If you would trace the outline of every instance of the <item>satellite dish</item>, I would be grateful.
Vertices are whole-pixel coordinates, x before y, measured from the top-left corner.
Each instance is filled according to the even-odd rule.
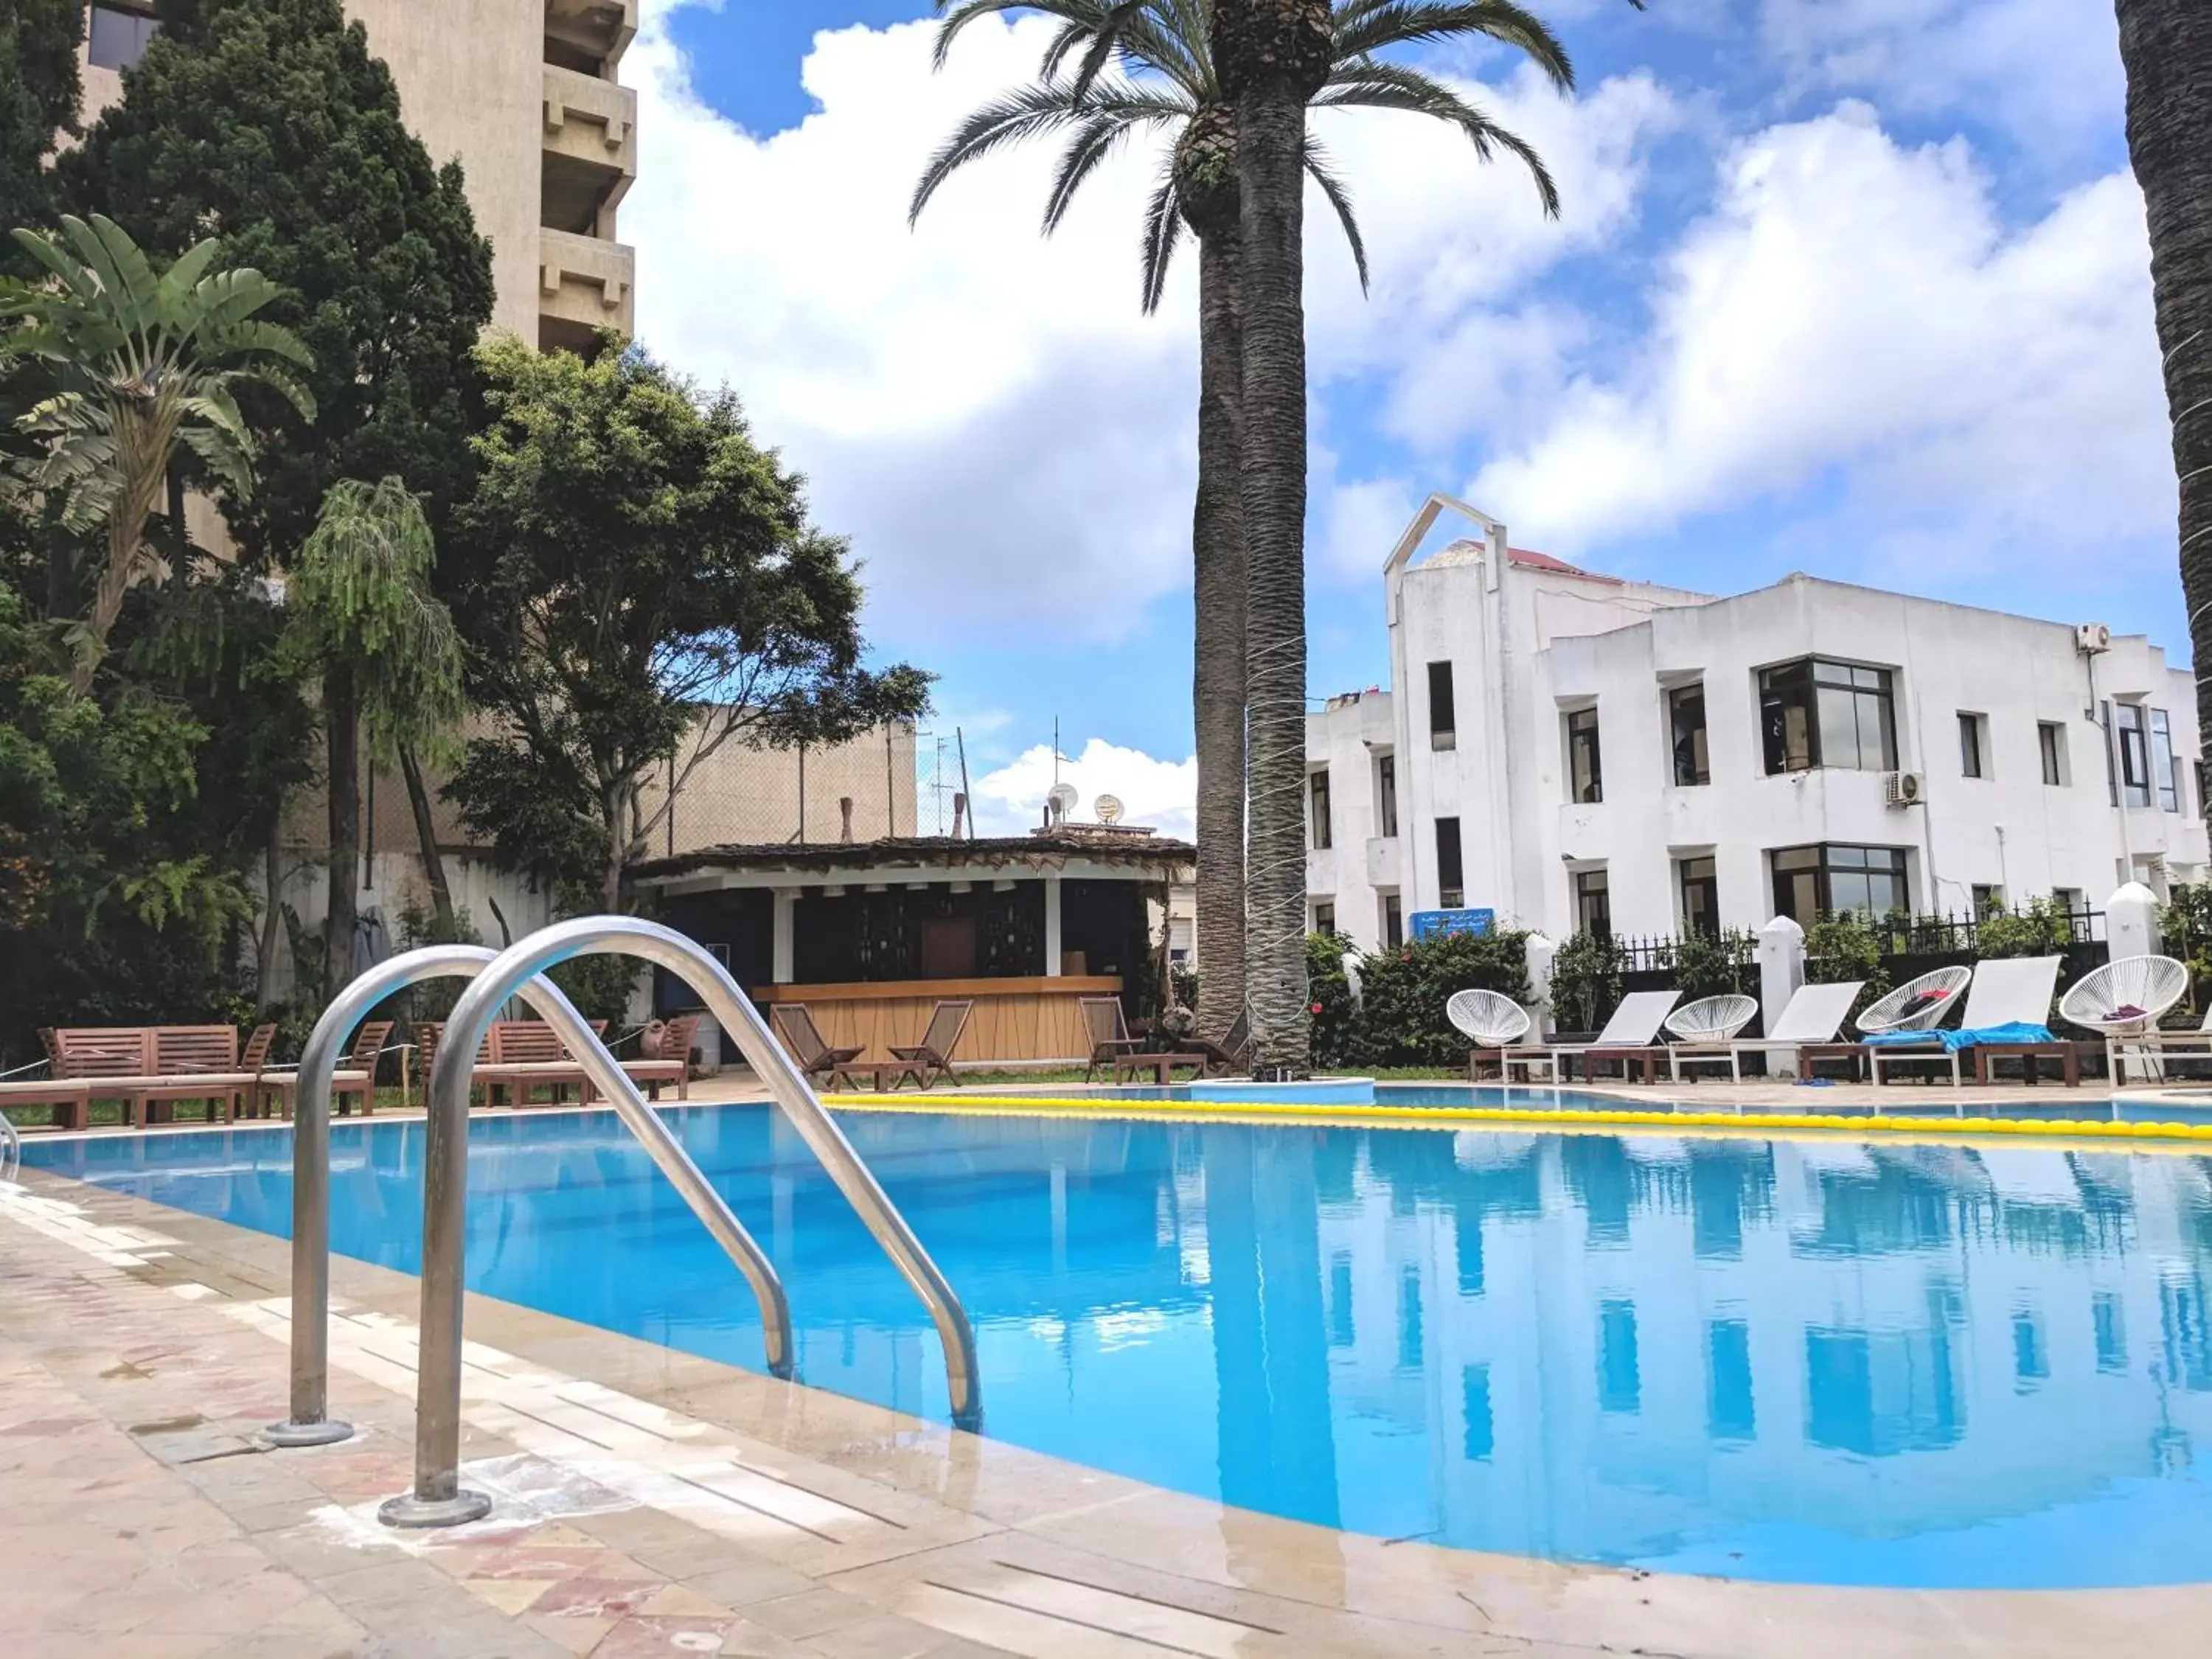
[[[1103,793],[1094,801],[1094,813],[1100,823],[1109,825],[1118,824],[1124,814],[1124,805],[1119,798],[1110,793]]]
[[[1053,787],[1048,798],[1053,822],[1065,822],[1079,800],[1079,792],[1073,785],[1063,781]]]

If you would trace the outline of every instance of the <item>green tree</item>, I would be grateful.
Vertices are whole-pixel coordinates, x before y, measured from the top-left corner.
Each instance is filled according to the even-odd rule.
[[[835,742],[887,719],[915,716],[927,708],[929,677],[903,665],[873,672],[862,665],[861,587],[845,543],[808,523],[801,480],[754,441],[730,392],[702,395],[638,349],[607,350],[589,363],[568,352],[539,354],[509,338],[481,351],[493,423],[475,442],[482,476],[447,562],[460,584],[457,611],[468,646],[471,688],[504,728],[497,738],[475,741],[451,788],[472,828],[491,838],[505,857],[583,902],[619,911],[630,904],[629,877],[686,779],[727,742]],[[672,767],[672,786],[648,808],[647,781]]]
[[[960,30],[984,16],[1030,9],[1062,23],[1036,84],[995,100],[969,117],[930,160],[914,195],[912,217],[955,170],[1014,141],[1066,132],[1068,138],[1047,199],[1043,229],[1055,229],[1083,183],[1116,147],[1148,132],[1165,137],[1169,152],[1142,230],[1141,296],[1146,312],[1157,307],[1179,237],[1187,228],[1198,244],[1200,356],[1198,479],[1194,515],[1194,725],[1199,766],[1197,890],[1201,1030],[1218,1036],[1246,1006],[1247,575],[1241,459],[1240,198],[1233,115],[1214,69],[1209,0],[940,0],[939,65]],[[1502,148],[1531,167],[1547,211],[1556,210],[1556,191],[1536,153],[1437,78],[1373,54],[1407,42],[1483,35],[1525,51],[1562,89],[1573,83],[1565,52],[1542,22],[1512,4],[1395,5],[1341,0],[1328,13],[1330,58],[1314,106],[1381,108],[1421,112],[1457,126],[1486,159]],[[1365,285],[1366,258],[1348,194],[1310,136],[1303,139],[1299,164],[1335,210]],[[1299,664],[1298,771],[1303,774],[1303,665]],[[1296,904],[1303,937],[1304,893]]]
[[[2155,319],[2161,349],[2179,494],[2179,553],[2195,661],[2200,726],[2212,731],[2212,12],[2197,0],[2116,0],[2121,53],[2127,76],[2126,130],[2133,167],[2146,201]]]
[[[246,398],[245,415],[266,441],[260,485],[248,498],[225,489],[221,506],[246,562],[264,568],[289,562],[314,527],[329,489],[342,480],[398,477],[426,502],[434,530],[471,483],[466,439],[479,425],[470,355],[490,317],[493,295],[489,245],[476,232],[458,167],[438,169],[405,123],[392,76],[336,0],[161,0],[161,28],[129,76],[124,99],[106,111],[60,167],[72,200],[127,224],[149,249],[175,253],[216,228],[228,261],[252,265],[288,291],[269,315],[293,330],[314,356],[310,413],[268,398]]]
[[[81,0],[11,0],[0,9],[0,201],[7,218],[29,227],[50,223],[53,217],[52,161],[59,137],[76,135],[82,92],[77,63],[86,12]],[[13,248],[0,248],[0,270],[21,270]]]
[[[288,576],[287,606],[293,618],[291,646],[306,671],[319,677],[326,743],[325,791],[329,806],[329,910],[325,936],[325,984],[334,992],[351,978],[360,869],[360,739],[365,729],[378,764],[402,758],[420,780],[416,756],[446,750],[463,713],[461,653],[451,617],[428,588],[435,544],[421,505],[398,478],[388,477],[375,484],[345,480],[331,489],[319,521]],[[426,866],[438,873],[431,884],[440,927],[451,929],[454,920],[431,826],[418,818]]]
[[[254,269],[214,270],[220,245],[204,240],[161,271],[118,224],[96,215],[90,223],[67,216],[58,240],[18,229],[14,239],[48,280],[0,290],[0,318],[19,325],[0,337],[0,372],[33,364],[52,378],[48,392],[17,419],[17,429],[40,447],[17,473],[17,484],[61,501],[63,522],[71,530],[103,532],[88,617],[77,637],[73,687],[87,690],[134,580],[156,568],[146,533],[181,447],[239,500],[252,494],[255,445],[237,407],[236,395],[252,386],[264,388],[301,411],[312,413],[314,400],[296,375],[313,362],[295,337],[262,316],[280,296],[276,286]]]

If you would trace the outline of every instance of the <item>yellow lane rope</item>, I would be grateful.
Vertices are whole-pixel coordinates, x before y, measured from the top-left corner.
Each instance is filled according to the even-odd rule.
[[[1540,1127],[1571,1132],[1778,1131],[1849,1136],[1954,1140],[1993,1136],[2023,1136],[2072,1140],[2212,1143],[2212,1123],[2060,1119],[1887,1117],[1777,1112],[1593,1110],[1585,1109],[1440,1107],[966,1095],[951,1096],[854,1094],[827,1097],[824,1103],[839,1109],[972,1115],[1064,1116],[1088,1119],[1153,1119],[1170,1121],[1309,1122],[1326,1127]]]

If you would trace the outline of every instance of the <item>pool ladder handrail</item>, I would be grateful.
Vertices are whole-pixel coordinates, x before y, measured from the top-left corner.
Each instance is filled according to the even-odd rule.
[[[469,1091],[477,1052],[501,1004],[518,994],[536,1007],[732,1256],[760,1297],[770,1369],[782,1377],[792,1374],[788,1306],[773,1267],[567,999],[541,975],[559,962],[584,954],[635,955],[679,976],[700,996],[931,1315],[944,1347],[952,1417],[960,1427],[980,1428],[981,1412],[973,1327],[949,1283],[737,983],[705,949],[683,934],[635,917],[580,918],[542,929],[495,956],[485,946],[433,946],[392,959],[345,988],[319,1022],[301,1065],[295,1150],[293,1420],[270,1431],[277,1444],[316,1444],[351,1432],[327,1419],[329,1108],[331,1085],[342,1042],[371,1008],[401,986],[452,974],[472,979],[449,1018],[427,1088],[427,1134],[415,1490],[381,1508],[387,1523],[411,1527],[453,1525],[488,1513],[489,1499],[460,1489],[458,1473]]]
[[[0,1181],[13,1182],[18,1180],[21,1159],[21,1146],[20,1133],[4,1109],[0,1109]]]
[[[331,1443],[350,1437],[352,1425],[328,1416],[330,1116],[335,1071],[355,1030],[374,1008],[398,991],[439,978],[472,979],[497,959],[498,952],[481,945],[450,944],[421,947],[377,964],[349,983],[325,1009],[303,1048],[295,1090],[289,1418],[264,1431],[272,1443],[290,1448]],[[549,1024],[750,1284],[761,1305],[769,1368],[779,1378],[792,1376],[788,1304],[776,1270],[565,996],[550,980],[534,979],[515,991]]]

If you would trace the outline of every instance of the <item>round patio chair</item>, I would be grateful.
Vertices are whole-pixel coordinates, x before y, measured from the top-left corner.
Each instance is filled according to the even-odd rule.
[[[1731,994],[1713,996],[1696,1000],[1675,1011],[1663,1021],[1666,1030],[1686,1042],[1716,1043],[1729,1042],[1747,1025],[1759,1012],[1759,1002],[1747,995]]]
[[[1929,1030],[1938,1024],[1953,1006],[1960,992],[1970,983],[1973,970],[1962,965],[1938,969],[1896,988],[1865,1009],[1855,1022],[1860,1032],[1869,1035],[1891,1031]],[[1931,992],[1941,995],[1907,1013],[1909,1006]]]
[[[2061,1020],[2106,1033],[2140,1032],[2155,1025],[2158,1017],[2182,1000],[2190,987],[2186,964],[2168,957],[2145,955],[2113,960],[2086,975],[2065,993],[2057,1008]]]
[[[1487,990],[1462,990],[1453,994],[1448,1000],[1445,1011],[1449,1022],[1476,1048],[1503,1048],[1516,1042],[1529,1030],[1532,1021],[1528,1011],[1501,994]]]

